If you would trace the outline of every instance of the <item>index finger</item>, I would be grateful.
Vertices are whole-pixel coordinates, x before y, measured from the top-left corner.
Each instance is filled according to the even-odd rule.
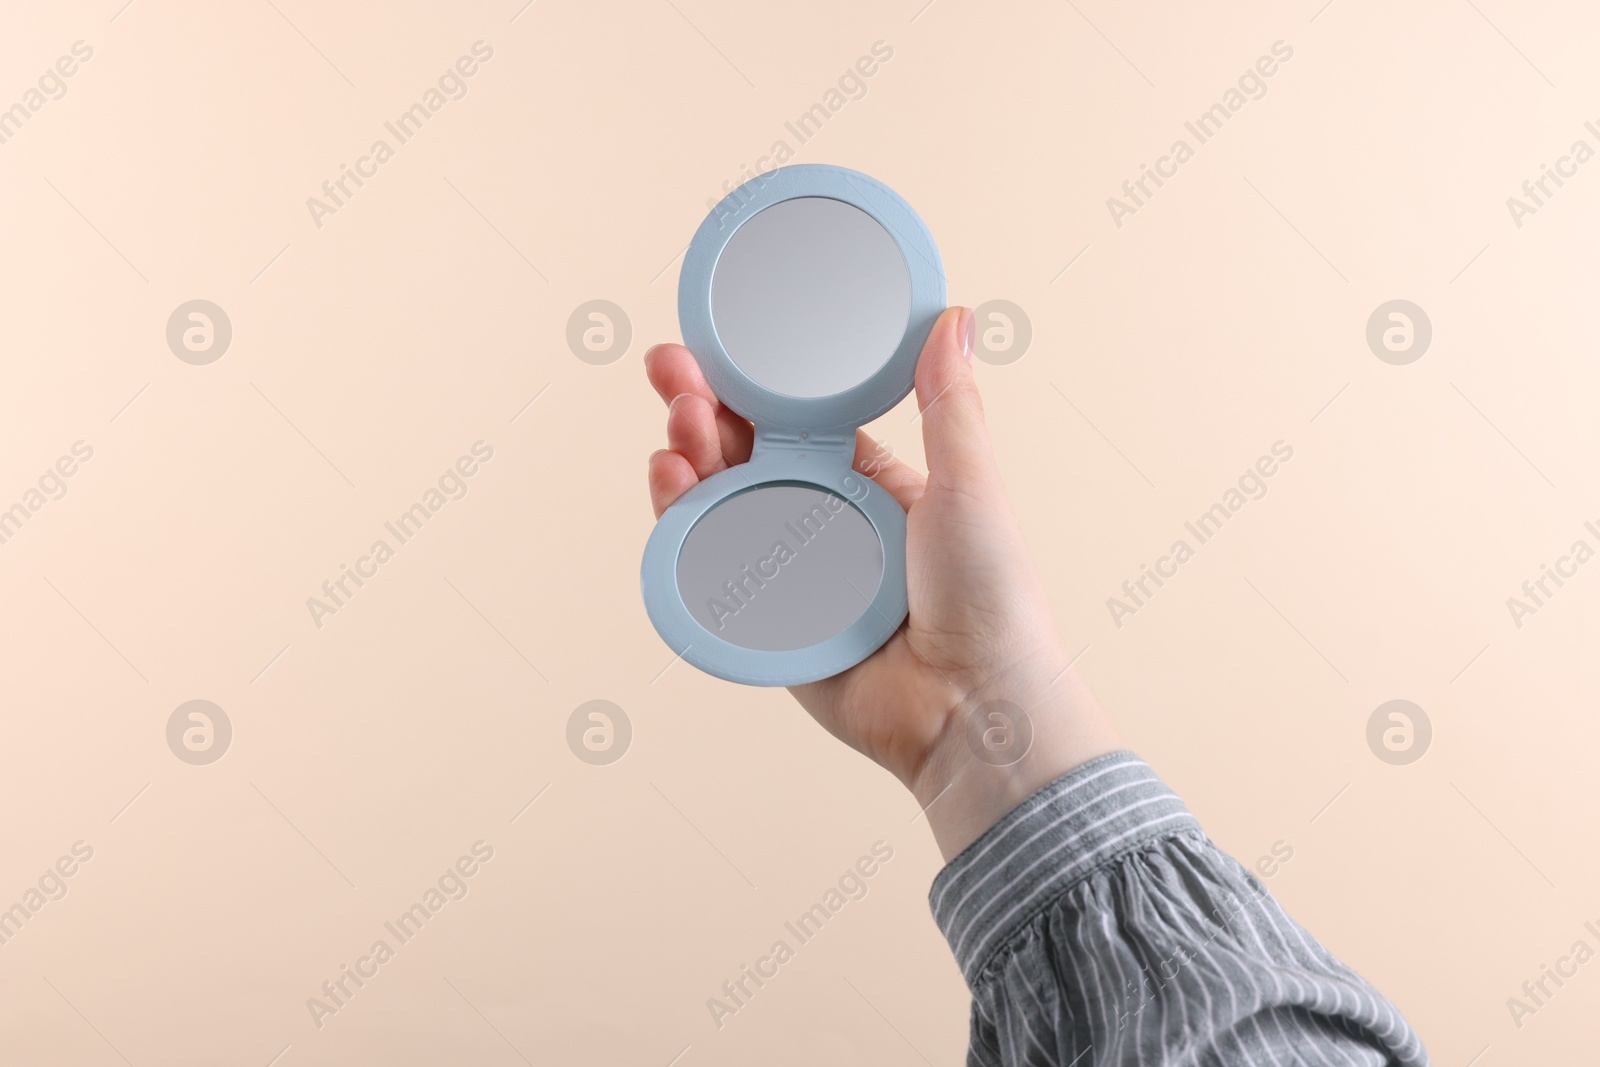
[[[753,432],[750,422],[722,403],[705,380],[691,352],[680,344],[657,344],[647,351],[644,359],[648,379],[662,400],[669,405],[677,397],[686,393],[701,397],[711,405],[718,432],[722,454],[732,463],[745,462],[750,456],[753,443]]]

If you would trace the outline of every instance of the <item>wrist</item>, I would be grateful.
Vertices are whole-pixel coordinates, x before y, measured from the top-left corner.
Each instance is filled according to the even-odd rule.
[[[1063,649],[1055,648],[1032,662],[991,677],[971,689],[948,713],[943,727],[916,770],[906,783],[922,808],[947,862],[1029,795],[1083,763],[1124,746],[1082,678],[1071,668]]]

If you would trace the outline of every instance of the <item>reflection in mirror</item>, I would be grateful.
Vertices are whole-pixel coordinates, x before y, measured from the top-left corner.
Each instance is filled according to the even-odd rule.
[[[697,622],[712,634],[741,647],[771,652],[806,648],[844,631],[867,610],[883,575],[883,550],[874,527],[856,508],[837,495],[807,486],[776,484],[743,491],[718,504],[697,523],[686,538],[677,563],[678,588],[683,601]]]
[[[729,356],[751,379],[775,392],[796,397],[833,396],[866,380],[889,360],[901,341],[909,321],[911,285],[908,267],[893,237],[869,214],[842,201],[821,197],[803,197],[777,203],[748,219],[727,243],[712,274],[711,303],[713,325]]]

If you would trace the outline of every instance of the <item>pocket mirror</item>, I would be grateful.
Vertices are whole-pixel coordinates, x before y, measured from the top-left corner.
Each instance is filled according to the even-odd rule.
[[[947,297],[942,265],[927,226],[896,193],[864,174],[831,165],[796,165],[769,172],[732,191],[702,222],[685,253],[679,288],[679,317],[685,343],[720,400],[755,426],[751,459],[700,482],[665,511],[647,542],[641,571],[644,602],[653,625],[677,655],[704,671],[732,681],[771,686],[801,684],[835,675],[866,658],[892,635],[906,616],[905,513],[887,492],[852,468],[857,428],[891,409],[912,390],[917,357]]]

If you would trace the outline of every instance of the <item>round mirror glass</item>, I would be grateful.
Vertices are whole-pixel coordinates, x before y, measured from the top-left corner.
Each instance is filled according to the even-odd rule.
[[[743,491],[718,504],[697,523],[685,539],[677,564],[677,583],[683,601],[696,621],[712,634],[741,647],[771,652],[807,648],[844,631],[867,610],[883,576],[883,552],[877,533],[865,516],[840,496],[813,487],[779,484]]]
[[[750,379],[775,392],[798,398],[834,395],[867,380],[887,362],[902,341],[910,316],[911,282],[908,267],[894,239],[872,216],[848,203],[824,197],[803,197],[780,202],[755,214],[736,231],[717,260],[711,284],[712,323],[728,355]]]

